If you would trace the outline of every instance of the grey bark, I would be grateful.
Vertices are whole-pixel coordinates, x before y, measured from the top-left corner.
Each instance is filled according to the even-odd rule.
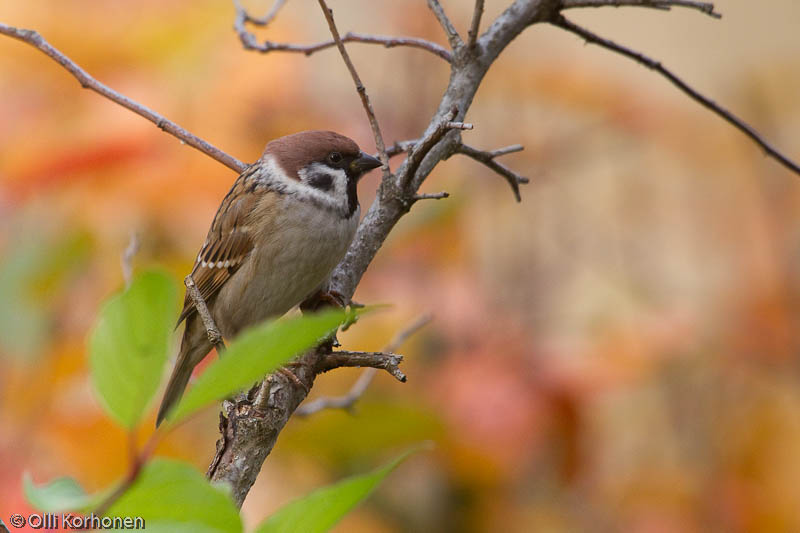
[[[234,402],[226,402],[220,425],[221,435],[216,456],[207,474],[212,481],[230,484],[236,504],[241,506],[264,461],[274,446],[278,436],[294,411],[305,398],[314,381],[315,376],[325,368],[324,360],[329,347],[321,347],[302,356],[292,369],[305,387],[300,386],[281,374],[270,376],[247,395],[242,395]],[[408,176],[409,158],[404,162],[395,174],[388,175],[382,182],[377,196],[361,223],[353,242],[341,264],[333,271],[331,288],[348,298],[352,297],[361,278],[388,235],[402,216],[407,213],[415,201],[414,196],[420,186],[438,163],[454,154],[460,142],[459,132],[454,130],[447,133],[425,156],[412,176]],[[510,42],[530,25],[551,19],[559,6],[557,0],[516,0],[494,21],[472,48],[459,41],[454,49],[449,82],[436,112],[422,137],[430,136],[454,108],[457,115],[449,120],[462,121],[470,107],[482,80],[494,61]]]

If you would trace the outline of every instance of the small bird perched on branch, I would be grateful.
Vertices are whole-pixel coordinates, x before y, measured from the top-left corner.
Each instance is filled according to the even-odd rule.
[[[261,158],[238,177],[220,205],[192,270],[191,275],[223,337],[231,338],[247,327],[271,317],[278,317],[319,291],[325,291],[330,273],[343,257],[354,236],[359,221],[360,209],[357,196],[357,182],[363,174],[382,165],[379,160],[361,151],[354,141],[337,133],[326,131],[306,131],[274,140],[267,145]],[[212,348],[204,325],[187,290],[178,324],[187,320],[180,351],[160,407],[157,420],[157,426],[181,397],[194,368]]]

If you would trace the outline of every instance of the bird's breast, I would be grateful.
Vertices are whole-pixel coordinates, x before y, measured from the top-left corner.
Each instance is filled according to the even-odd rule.
[[[219,295],[221,328],[224,335],[231,336],[245,328],[269,317],[280,316],[309,296],[326,282],[332,270],[342,259],[355,233],[359,216],[358,212],[346,220],[333,211],[325,210],[285,195],[271,201],[267,213],[262,213],[263,219],[252,224],[256,244],[249,258],[221,290]]]

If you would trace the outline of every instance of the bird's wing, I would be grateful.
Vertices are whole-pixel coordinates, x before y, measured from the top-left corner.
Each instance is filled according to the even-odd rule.
[[[204,300],[208,302],[241,266],[254,247],[250,217],[261,195],[257,181],[252,175],[255,168],[251,167],[238,178],[222,202],[194,265],[191,274],[195,284]],[[178,320],[178,325],[196,310],[194,303],[187,290],[183,308]]]

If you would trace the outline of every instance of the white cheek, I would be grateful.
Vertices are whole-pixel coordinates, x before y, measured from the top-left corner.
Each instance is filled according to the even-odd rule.
[[[348,202],[347,191],[347,177],[346,172],[342,169],[333,169],[321,163],[314,163],[309,166],[298,171],[301,181],[296,183],[305,190],[306,193],[326,202],[338,205],[346,206]],[[308,177],[315,174],[324,174],[332,177],[332,184],[330,190],[324,191],[307,184]]]
[[[347,176],[344,170],[340,169],[336,169],[328,172],[334,177],[333,181],[334,185],[334,194],[336,198],[346,202],[347,200]]]
[[[349,201],[347,191],[347,175],[343,169],[333,169],[323,164],[315,163],[298,171],[299,180],[288,177],[272,156],[266,156],[261,162],[264,172],[260,173],[259,178],[263,185],[279,192],[287,193],[295,196],[295,198],[309,200],[338,212],[345,217],[349,217]],[[332,177],[332,185],[330,190],[325,191],[309,185],[306,180],[314,173],[324,173]]]

